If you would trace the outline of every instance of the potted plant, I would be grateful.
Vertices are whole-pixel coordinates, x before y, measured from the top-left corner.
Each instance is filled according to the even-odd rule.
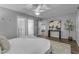
[[[71,41],[72,41],[71,31],[72,32],[74,28],[73,22],[70,20],[66,20],[65,27],[66,31],[67,29],[69,33],[68,40]]]

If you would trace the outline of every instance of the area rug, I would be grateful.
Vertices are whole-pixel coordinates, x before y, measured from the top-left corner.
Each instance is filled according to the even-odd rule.
[[[54,41],[51,41],[51,49],[53,54],[71,54],[71,45],[70,44],[62,43]]]

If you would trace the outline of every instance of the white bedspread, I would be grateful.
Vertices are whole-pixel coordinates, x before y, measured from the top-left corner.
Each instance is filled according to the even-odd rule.
[[[9,40],[11,48],[10,49],[6,54],[42,54],[46,52],[50,47],[50,41],[42,38],[36,37],[27,37],[25,38],[17,38],[11,39]]]

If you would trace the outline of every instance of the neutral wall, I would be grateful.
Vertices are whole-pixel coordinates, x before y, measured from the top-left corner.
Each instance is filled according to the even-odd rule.
[[[8,10],[10,9],[0,7],[0,35],[6,36],[6,37],[10,39],[16,37],[17,37],[17,20],[18,16],[21,17],[27,18],[25,19],[28,20],[30,18],[34,19],[33,20],[37,20],[37,18],[32,16],[21,13],[11,10]],[[27,20],[26,23],[26,34],[28,34],[27,31],[28,31],[27,28]],[[35,31],[35,35],[37,35],[37,31]],[[37,30],[36,26],[34,29]],[[35,24],[37,24],[36,21],[35,22]]]
[[[16,16],[17,14],[14,12],[4,8],[0,8],[0,35],[6,36],[8,38],[16,37],[17,35],[17,26],[16,21],[17,23]]]
[[[77,11],[76,20],[76,41],[79,47],[79,10]]]
[[[72,34],[72,36],[75,41],[76,33],[76,28],[75,30],[76,24],[76,14],[72,14],[68,15],[56,17],[53,17],[49,19],[45,19],[38,22],[45,24],[46,26],[45,35],[47,36],[48,35],[49,25],[49,21],[54,20],[61,20],[61,24],[62,22],[61,27],[62,25],[61,32],[61,37],[64,38],[68,38],[68,32],[69,31],[65,30],[65,28],[64,24],[66,20],[71,19],[74,23],[74,31],[73,29],[71,36]],[[39,30],[39,36],[41,34],[41,30]],[[41,25],[40,26],[41,28]],[[55,34],[55,33],[54,32],[54,34]]]

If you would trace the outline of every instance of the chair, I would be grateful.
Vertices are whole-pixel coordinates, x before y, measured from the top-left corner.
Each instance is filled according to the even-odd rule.
[[[5,38],[7,37],[1,36],[0,37],[0,52],[1,54],[5,53],[10,49],[10,45],[8,39]]]

